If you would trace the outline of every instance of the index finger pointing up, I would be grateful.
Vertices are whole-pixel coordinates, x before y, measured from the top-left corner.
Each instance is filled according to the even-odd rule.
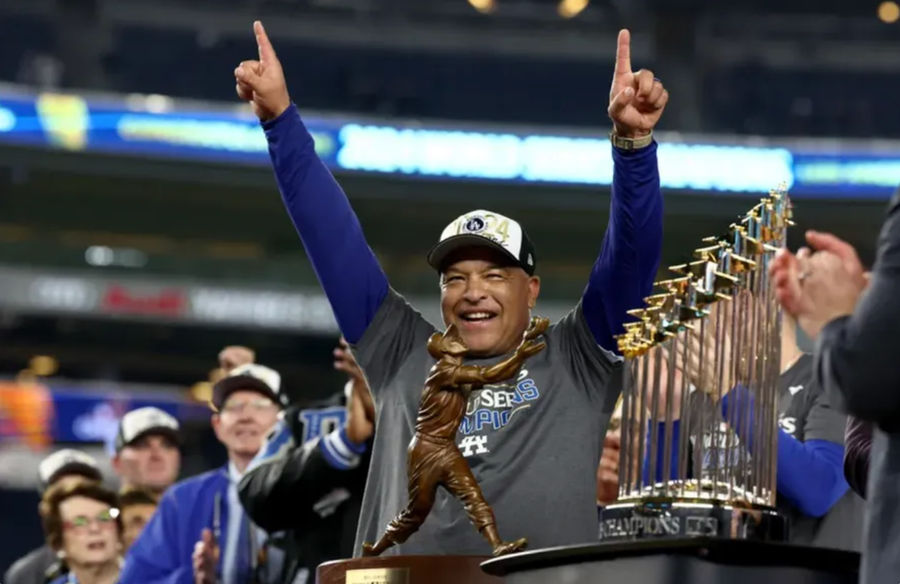
[[[616,60],[615,71],[616,76],[632,73],[630,54],[630,33],[628,29],[622,29],[618,35]]]
[[[269,39],[261,22],[262,21],[255,21],[253,26],[256,39],[258,45],[259,59],[263,65],[267,65],[276,61],[277,59],[274,49]]]

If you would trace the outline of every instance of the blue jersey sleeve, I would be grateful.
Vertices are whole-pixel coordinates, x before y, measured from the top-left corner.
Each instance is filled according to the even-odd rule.
[[[654,141],[650,146],[636,151],[623,151],[613,147],[614,172],[609,223],[602,244],[599,256],[594,265],[582,298],[583,312],[596,342],[605,349],[615,351],[616,347],[613,336],[624,332],[623,324],[630,318],[625,312],[643,305],[643,299],[650,294],[661,256],[663,205],[657,161],[657,146]]]
[[[268,142],[270,155],[283,202],[300,237],[317,276],[330,302],[342,334],[352,345],[359,340],[387,294],[388,288],[387,278],[366,241],[360,224],[344,192],[316,154],[314,142],[302,121],[296,107],[290,107],[277,118],[263,124]]]

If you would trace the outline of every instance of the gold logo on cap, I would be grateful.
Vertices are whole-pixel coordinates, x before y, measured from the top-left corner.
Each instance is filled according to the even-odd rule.
[[[479,235],[505,246],[509,238],[509,220],[504,217],[499,217],[491,213],[487,213],[483,215],[477,214],[461,217],[458,222],[457,229],[457,234],[469,233]]]

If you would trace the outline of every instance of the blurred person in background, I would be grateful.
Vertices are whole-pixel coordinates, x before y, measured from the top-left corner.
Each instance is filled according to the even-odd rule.
[[[618,475],[621,443],[621,434],[619,429],[615,428],[608,431],[604,439],[604,445],[597,471],[597,502],[598,508],[608,505],[617,499],[619,479]]]
[[[897,334],[900,325],[900,195],[900,189],[892,197],[879,237],[877,254],[871,274],[868,278],[854,247],[831,234],[807,230],[806,240],[815,253],[804,247],[795,255],[785,249],[780,251],[770,268],[777,298],[816,345],[812,372],[836,406],[858,419],[871,424],[872,435],[869,462],[860,583],[867,584],[897,582],[900,575],[900,389],[900,362],[897,358],[899,346]]]
[[[598,511],[616,500],[618,496],[619,472],[621,440],[622,403],[621,399],[613,413],[610,422],[610,426],[604,438],[603,448],[600,461],[597,470],[597,503]]]
[[[123,490],[119,493],[119,501],[120,517],[123,530],[123,541],[125,552],[131,547],[153,515],[158,505],[158,498],[151,493],[144,490],[131,488]]]
[[[865,498],[867,490],[872,442],[873,438],[873,425],[871,421],[859,419],[852,415],[847,417],[845,432],[844,475],[849,485],[860,497]]]
[[[253,521],[270,533],[289,531],[285,543],[287,556],[281,581],[292,584],[305,582],[321,562],[353,556],[353,545],[369,463],[369,453],[374,432],[374,408],[365,378],[345,340],[341,339],[334,351],[334,367],[349,376],[343,390],[325,401],[295,405],[288,409],[239,486],[240,500]]]
[[[103,480],[100,469],[94,458],[80,451],[72,449],[61,449],[48,456],[40,463],[38,471],[38,488],[42,496],[49,488],[59,484],[68,484],[85,478],[97,481]],[[3,579],[4,584],[45,584],[68,571],[66,564],[59,559],[55,550],[46,544],[34,550],[14,563],[7,571]]]
[[[220,352],[218,356],[219,367],[223,375],[227,375],[230,371],[239,366],[254,363],[256,358],[255,353],[252,349],[244,346],[233,345],[223,348]]]
[[[177,479],[181,462],[179,424],[175,418],[163,410],[153,407],[143,407],[127,412],[121,419],[115,443],[115,453],[112,459],[112,467],[121,480],[121,490],[136,489],[144,490],[158,499]]]
[[[604,438],[603,448],[600,462],[597,469],[597,503],[598,515],[602,520],[602,512],[603,508],[617,500],[618,496],[623,416],[623,399],[620,397],[611,417],[609,428]],[[638,445],[632,440],[632,459],[634,464],[633,473],[637,472]]]
[[[97,482],[80,478],[74,481],[58,483],[46,491],[40,505],[40,513],[48,543],[67,564],[70,572],[53,580],[51,584],[116,584],[120,573],[122,548],[122,526],[119,514],[117,495]]]
[[[852,415],[848,415],[845,430],[844,475],[851,489],[864,499],[866,498],[874,425],[872,421],[858,418]],[[867,287],[871,277],[871,272],[864,272]]]
[[[267,554],[267,535],[249,521],[238,500],[237,484],[277,421],[283,402],[280,375],[272,369],[257,364],[246,364],[234,368],[214,385],[211,405],[214,411],[211,421],[214,432],[227,451],[228,461],[224,467],[176,483],[163,495],[156,512],[128,553],[121,580],[121,584],[151,584],[161,582],[169,584],[194,584],[193,552],[205,534],[222,550],[216,559],[215,577],[225,584],[241,584],[253,581],[267,581],[264,577],[268,570],[279,571],[277,554]]]
[[[782,324],[781,375],[779,379],[778,414],[779,432],[777,477],[777,502],[790,518],[790,539],[792,543],[857,551],[862,547],[863,501],[848,485],[843,473],[844,431],[847,421],[847,414],[832,406],[832,401],[815,378],[812,355],[801,350],[797,342],[797,324],[789,314],[784,314]],[[782,432],[795,440],[789,441],[781,436]]]

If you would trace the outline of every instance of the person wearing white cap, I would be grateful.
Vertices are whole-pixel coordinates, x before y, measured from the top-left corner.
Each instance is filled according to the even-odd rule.
[[[180,427],[177,419],[168,413],[156,407],[142,407],[127,412],[121,419],[115,442],[115,453],[112,459],[112,465],[121,482],[121,490],[140,489],[158,497],[176,481],[179,472],[181,458],[179,449],[180,437]]]
[[[596,475],[605,429],[621,389],[621,362],[614,337],[625,330],[629,310],[642,305],[654,282],[661,255],[663,204],[653,131],[666,105],[669,94],[650,70],[631,70],[629,31],[621,30],[607,108],[612,124],[610,217],[602,241],[598,215],[598,254],[581,297],[570,313],[541,335],[548,348],[528,361],[515,377],[471,393],[456,441],[505,533],[527,539],[531,547],[551,547],[597,540]],[[335,314],[335,318],[363,370],[374,398],[377,430],[355,547],[374,541],[408,502],[406,459],[426,375],[435,362],[425,344],[437,329],[390,287],[346,195],[316,153],[315,144],[289,94],[283,68],[260,21],[254,23],[259,58],[241,62],[234,71],[237,95],[250,104],[265,130],[271,160],[282,199]],[[521,224],[498,212],[479,209],[461,215],[442,231],[427,259],[438,275],[444,326],[455,325],[467,349],[466,365],[493,365],[516,347],[528,326],[540,292],[535,249]],[[432,508],[418,510],[427,518],[415,538],[389,548],[393,554],[485,554],[491,551],[482,537],[463,519],[463,509],[440,490]],[[610,164],[599,151],[586,172],[602,175]],[[560,237],[565,237],[565,225],[557,225]]]
[[[96,460],[86,453],[73,449],[61,449],[44,458],[38,469],[38,488],[40,493],[44,493],[49,487],[86,478],[98,481],[102,481],[102,474]],[[59,559],[56,552],[46,544],[16,561],[7,571],[3,579],[4,584],[42,584],[66,572],[66,567]]]
[[[266,535],[248,520],[239,502],[236,485],[277,421],[279,413],[286,401],[281,391],[281,376],[270,368],[256,364],[246,364],[234,368],[214,385],[211,406],[214,412],[211,421],[214,432],[227,451],[229,461],[224,467],[175,483],[163,496],[155,514],[127,554],[119,584],[195,584],[193,558],[194,549],[203,541],[221,551],[210,581],[225,584],[242,584],[254,581],[264,582],[270,564],[277,560],[265,551]]]
[[[285,557],[282,582],[307,582],[321,563],[351,556],[368,470],[374,426],[374,408],[365,378],[345,340],[341,339],[333,352],[335,369],[345,373],[348,379],[342,391],[325,400],[297,402],[287,409],[239,484],[238,491],[245,510],[257,525],[272,533],[283,534]]]

